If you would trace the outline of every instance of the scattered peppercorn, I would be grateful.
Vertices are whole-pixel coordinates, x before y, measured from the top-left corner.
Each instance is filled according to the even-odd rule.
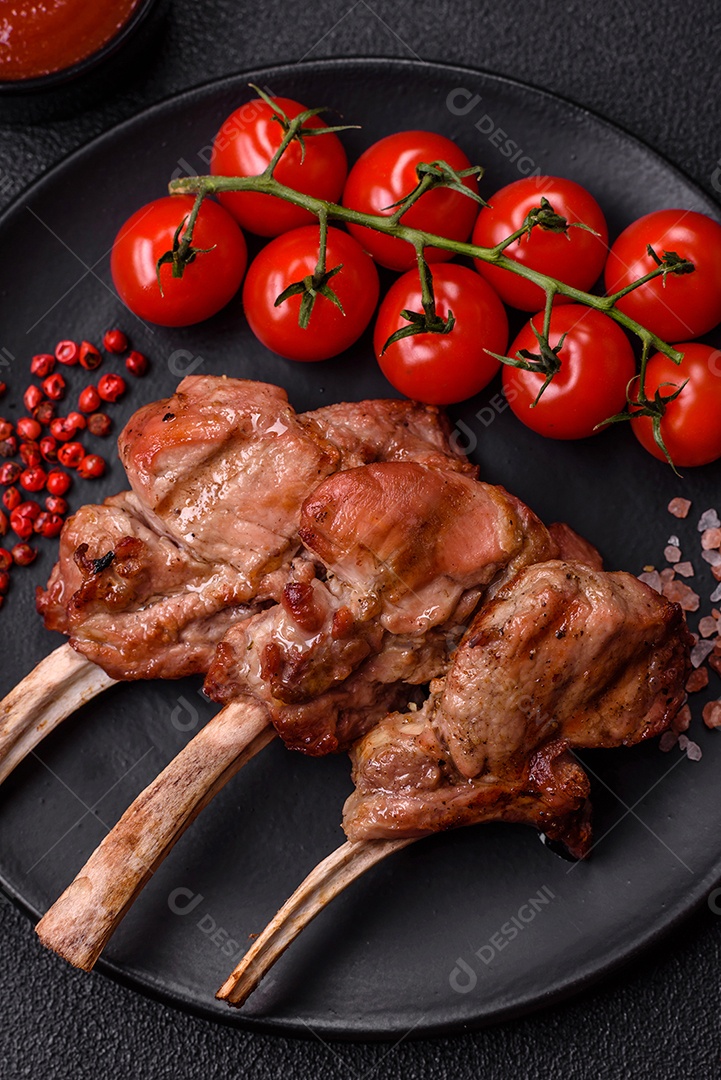
[[[41,464],[42,458],[38,443],[34,441],[27,441],[20,444],[19,452],[21,459],[26,468],[32,468]]]
[[[0,510],[0,536],[5,536],[7,532],[9,525],[8,518],[4,511]]]
[[[51,463],[57,461],[57,452],[58,442],[53,436],[49,435],[40,439],[39,446],[40,452],[44,460]]]
[[[90,385],[81,391],[78,401],[79,409],[84,413],[94,413],[99,407],[101,403],[101,399],[97,389],[95,386]]]
[[[46,472],[38,465],[27,469],[21,473],[19,480],[20,484],[26,491],[35,492],[41,491],[45,488],[47,477]]]
[[[0,548],[0,571],[7,571],[12,564],[12,557],[10,552],[3,548]]]
[[[87,454],[76,468],[80,476],[85,479],[93,479],[101,477],[105,471],[105,461],[101,456],[94,454]]]
[[[65,445],[60,447],[58,451],[58,460],[60,464],[68,468],[77,468],[83,460],[85,456],[85,448],[78,442],[67,442]]]
[[[59,373],[54,373],[46,378],[42,383],[42,388],[48,398],[54,401],[58,401],[64,398],[67,384],[63,376]]]
[[[104,334],[103,341],[103,345],[107,352],[118,354],[124,352],[129,348],[129,343],[126,335],[120,329],[111,329]]]
[[[41,434],[42,428],[38,421],[31,417],[24,416],[19,419],[16,424],[16,432],[18,437],[24,440],[30,440],[34,441],[38,439]]]
[[[0,484],[5,485],[10,485],[15,483],[19,477],[22,471],[20,465],[15,462],[5,462],[0,468]]]
[[[45,498],[46,509],[51,513],[63,516],[68,512],[68,503],[64,498],[55,495],[51,495]]]
[[[17,438],[14,435],[0,441],[0,457],[6,458],[13,457],[17,454],[18,444]]]
[[[31,564],[37,556],[37,551],[26,543],[18,543],[12,549],[12,556],[15,563],[20,566],[27,566]]]
[[[115,373],[103,375],[100,379],[97,386],[98,392],[102,400],[108,402],[114,402],[126,392],[126,385],[124,379]]]
[[[14,427],[12,423],[6,419],[0,418],[0,440],[4,440],[12,436],[14,432]]]
[[[2,501],[7,510],[10,511],[14,510],[21,503],[22,498],[16,487],[9,487],[3,494]]]
[[[32,413],[34,409],[38,406],[45,396],[42,390],[38,387],[34,385],[30,385],[25,391],[23,395],[23,402],[28,412]]]
[[[72,411],[67,415],[66,420],[69,425],[73,425],[77,431],[86,429],[87,421],[84,415],[77,411]]]
[[[79,348],[76,342],[68,340],[64,340],[57,343],[54,355],[58,362],[70,366],[77,364],[79,357]]]
[[[10,582],[10,577],[7,571],[0,571],[0,594],[4,596],[7,592],[9,588]]]
[[[70,421],[68,417],[57,417],[50,423],[50,434],[60,442],[67,442],[72,439],[76,434],[78,429],[76,424]]]
[[[46,486],[50,494],[60,496],[64,495],[69,489],[73,481],[69,474],[59,469],[53,469],[48,474]]]
[[[79,361],[81,366],[86,370],[94,370],[101,365],[102,359],[98,350],[94,345],[87,341],[83,341],[80,346],[79,353]]]
[[[112,427],[112,422],[110,417],[106,413],[98,412],[88,417],[87,426],[88,432],[94,436],[99,437],[104,437],[108,435]]]
[[[57,415],[57,408],[54,402],[45,398],[33,411],[33,418],[43,426],[48,426]]]
[[[39,354],[32,357],[30,368],[31,374],[39,378],[43,379],[52,374],[56,361],[54,356],[50,354]]]
[[[147,373],[149,365],[146,355],[134,350],[128,356],[125,361],[125,365],[127,370],[136,377],[144,377]]]

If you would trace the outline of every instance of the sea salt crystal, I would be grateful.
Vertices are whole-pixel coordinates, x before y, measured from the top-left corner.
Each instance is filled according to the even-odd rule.
[[[649,572],[645,572],[639,575],[638,579],[646,584],[659,593],[662,591],[662,581],[659,573],[655,570]]]
[[[699,622],[699,632],[703,638],[709,638],[718,634],[719,626],[718,628],[717,620],[712,616],[703,616]]]
[[[678,563],[681,557],[681,551],[679,547],[670,543],[664,550],[664,556],[667,562],[672,563]]]
[[[689,740],[686,747],[686,753],[689,760],[694,761],[699,761],[702,757],[702,751],[700,746],[693,741]]]
[[[663,588],[663,595],[668,599],[679,604],[684,611],[690,612],[698,610],[700,603],[700,599],[697,593],[684,583],[679,581],[665,582]]]
[[[692,719],[690,707],[686,704],[677,714],[673,721],[672,728],[677,732],[684,732],[688,730]]]
[[[689,743],[689,738],[684,734],[679,735],[678,744],[679,748],[682,752],[686,750]]]
[[[661,579],[662,583],[666,584],[673,581],[675,576],[675,568],[667,567],[662,570],[659,575]]]
[[[710,596],[710,600],[713,602],[721,601],[721,583],[713,592]]]
[[[691,562],[686,561],[677,563],[674,568],[677,575],[680,575],[684,577],[689,577],[694,576],[694,568]]]
[[[721,566],[721,552],[717,550],[703,550],[701,553],[702,558],[712,567]]]
[[[714,509],[707,509],[701,516],[698,523],[698,531],[703,532],[709,529],[721,527],[721,521],[716,510]]]
[[[708,669],[702,666],[692,671],[689,676],[685,686],[687,693],[696,693],[708,686],[709,678]]]
[[[679,538],[675,535],[670,535],[667,541],[667,545],[673,545],[678,547],[680,546],[680,542]]]
[[[680,519],[686,518],[691,506],[691,501],[680,497],[676,497],[671,500],[668,505],[668,512]]]
[[[698,668],[703,663],[713,650],[714,646],[714,642],[709,639],[697,642],[691,650],[690,655],[691,663],[694,668]]]
[[[704,722],[707,727],[712,729],[721,727],[721,700],[718,700],[709,702],[704,706],[702,715]]]
[[[704,531],[701,537],[701,542],[703,550],[718,549],[721,547],[721,528],[711,528]]]

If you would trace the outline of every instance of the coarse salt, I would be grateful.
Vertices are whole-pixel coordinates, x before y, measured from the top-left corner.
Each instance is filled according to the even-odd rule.
[[[659,593],[662,591],[662,582],[660,574],[655,570],[649,572],[645,572],[637,576],[639,581],[640,580]]]
[[[707,509],[701,516],[698,523],[698,531],[703,532],[709,529],[721,527],[721,521],[716,510],[714,509]]]
[[[678,739],[676,732],[669,730],[664,732],[659,742],[659,749],[663,752],[669,752],[675,746]]]
[[[707,703],[704,707],[702,712],[703,720],[706,726],[711,729],[721,727],[721,700],[716,700]]]
[[[721,528],[711,528],[706,530],[702,533],[701,540],[703,550],[718,549],[721,547]]]
[[[697,593],[684,583],[679,581],[673,581],[665,582],[663,588],[663,595],[668,599],[673,602],[679,603],[683,610],[689,612],[698,610],[700,603],[700,599]]]
[[[706,639],[695,644],[690,653],[691,664],[694,668],[698,668],[707,658],[713,650],[714,646],[713,641]]]
[[[713,602],[721,601],[721,583],[712,593],[710,596],[710,600]]]
[[[708,686],[709,678],[708,669],[702,666],[692,671],[689,676],[685,686],[687,693],[696,693]]]
[[[684,577],[689,577],[694,576],[694,568],[691,562],[686,561],[677,563],[674,568],[677,575],[680,575]]]
[[[664,550],[664,556],[667,562],[672,563],[679,563],[681,556],[681,551],[679,547],[670,543]]]
[[[721,552],[717,550],[703,550],[701,553],[702,558],[710,565],[714,567],[721,565]]]
[[[699,622],[699,632],[703,638],[709,638],[718,634],[718,624],[716,619],[712,616],[703,616]]]
[[[691,506],[691,501],[680,497],[676,497],[671,500],[668,505],[668,512],[674,516],[680,519],[686,518]]]
[[[694,761],[699,761],[702,757],[702,749],[698,744],[691,740],[688,740],[686,748],[686,754],[689,760]]]

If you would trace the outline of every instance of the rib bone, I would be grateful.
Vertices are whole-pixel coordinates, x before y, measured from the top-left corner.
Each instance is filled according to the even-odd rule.
[[[71,884],[40,921],[36,929],[42,943],[76,966],[90,971],[116,928],[149,878],[193,820],[237,771],[276,736],[263,707],[245,697],[224,708],[204,727],[136,799],[92,855]]]
[[[400,849],[414,842],[415,838],[405,838],[397,840],[374,840],[345,843],[315,867],[259,936],[215,996],[237,1006],[242,1005],[285,950],[311,921],[344,889],[374,865]]]
[[[64,644],[50,654],[0,702],[0,783],[37,746],[40,741],[74,711],[116,682],[99,667],[74,650],[69,644]]]

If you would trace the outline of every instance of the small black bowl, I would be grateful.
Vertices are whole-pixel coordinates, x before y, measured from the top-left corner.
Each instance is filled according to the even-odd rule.
[[[143,0],[116,35],[94,53],[70,67],[31,79],[0,82],[0,122],[9,123],[40,122],[65,117],[97,103],[116,88],[125,77],[138,71],[138,66],[149,54],[150,46],[164,19],[169,5],[168,0]]]

